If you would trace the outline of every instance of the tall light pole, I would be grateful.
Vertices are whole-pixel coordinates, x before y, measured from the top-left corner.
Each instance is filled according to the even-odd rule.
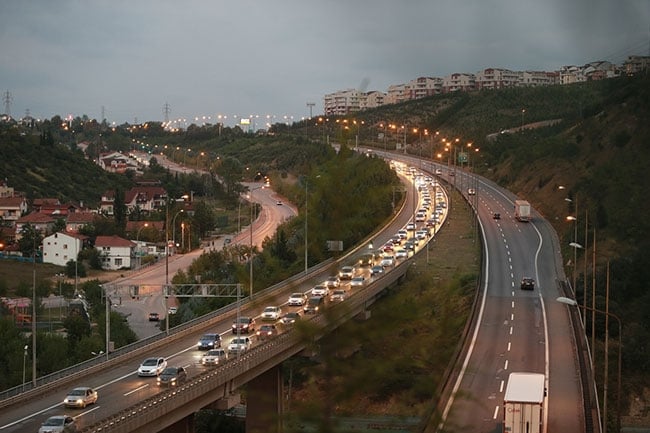
[[[177,216],[185,211],[184,210],[183,208],[176,213],[172,219],[172,235],[173,233],[172,239],[174,244],[174,248],[176,247],[175,236],[175,221]]]
[[[25,345],[24,348],[23,370],[23,374],[22,381],[23,393],[25,389],[26,375],[26,360],[28,352],[28,345]]]
[[[617,321],[618,329],[618,344],[617,399],[617,427],[616,431],[620,432],[621,419],[620,408],[621,380],[622,345],[622,323],[619,317],[615,314],[610,312],[608,307],[609,283],[609,260],[607,266],[607,306],[605,311],[585,306],[585,308],[593,313],[597,313],[604,314],[606,319],[605,326],[606,337],[605,346],[605,365],[603,390],[604,394],[603,403],[603,423],[604,431],[607,432],[607,414],[608,366],[608,339],[609,335],[608,324],[609,326],[608,318],[611,317]],[[555,298],[558,302],[577,307],[579,303],[574,299],[563,297]]]
[[[141,254],[141,249],[139,243],[139,236],[141,232],[144,228],[148,227],[148,223],[144,223],[144,225],[138,229],[138,230],[136,234],[136,241],[137,251],[136,251],[138,259],[137,261],[137,265],[136,269],[140,268],[141,261],[141,257],[140,252]]]

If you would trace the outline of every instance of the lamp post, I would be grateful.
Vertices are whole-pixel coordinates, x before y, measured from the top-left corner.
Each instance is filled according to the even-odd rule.
[[[32,383],[33,387],[36,387],[36,240],[37,232],[34,228],[34,240],[33,263],[33,288],[32,311],[31,325],[32,337]]]
[[[604,431],[607,432],[607,415],[608,377],[608,370],[609,366],[608,359],[609,332],[608,327],[609,323],[607,318],[612,317],[617,321],[618,329],[618,342],[617,393],[617,427],[616,431],[620,432],[621,419],[620,412],[621,376],[622,348],[622,324],[620,319],[616,314],[609,312],[609,260],[607,266],[607,297],[606,310],[601,310],[585,306],[586,309],[596,313],[604,314],[606,319],[605,326],[606,339],[605,342],[605,365],[604,369],[603,398],[603,423]],[[576,307],[579,303],[574,299],[563,297],[559,297],[555,299],[561,303]]]
[[[181,209],[175,214],[172,220],[172,240],[174,245],[174,249],[176,247],[175,236],[175,223],[176,217],[180,214],[184,212],[184,209]]]
[[[25,345],[24,348],[23,368],[23,375],[22,380],[23,392],[25,391],[26,373],[26,360],[28,352],[28,345]]]
[[[138,230],[136,234],[136,244],[137,248],[136,253],[138,258],[137,262],[137,266],[136,269],[140,268],[141,261],[141,257],[140,252],[141,254],[141,249],[139,243],[139,236],[141,232],[144,228],[148,227],[148,223],[144,223],[144,225],[138,229]]]

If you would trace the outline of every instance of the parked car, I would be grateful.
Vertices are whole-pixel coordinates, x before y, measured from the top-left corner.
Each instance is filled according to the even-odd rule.
[[[58,415],[56,416],[52,416],[48,418],[42,423],[40,429],[39,427],[38,433],[71,433],[77,431],[76,426],[74,419],[70,416],[64,415]]]
[[[354,275],[354,268],[351,266],[344,266],[340,269],[339,274],[339,278],[342,280],[351,280]]]
[[[346,291],[342,289],[335,289],[330,296],[330,301],[335,302],[340,302],[346,299]]]
[[[235,334],[239,333],[242,334],[247,334],[251,333],[255,331],[255,321],[252,317],[242,316],[234,320],[232,327],[232,333]]]
[[[197,344],[198,350],[208,350],[221,347],[221,338],[220,334],[216,333],[205,333],[200,339]]]
[[[523,277],[521,283],[521,287],[520,285],[521,290],[534,290],[535,286],[535,281],[533,278],[527,277]]]
[[[205,366],[210,366],[217,365],[227,360],[228,359],[228,355],[227,351],[222,348],[213,349],[206,352],[201,358],[201,364]]]
[[[298,292],[294,293],[292,293],[289,298],[287,304],[290,306],[302,306],[306,303],[307,299],[307,297],[304,293]]]
[[[63,402],[65,407],[84,408],[88,405],[96,403],[98,398],[98,392],[92,388],[88,387],[78,387],[73,389],[68,393]]]
[[[257,336],[259,340],[265,340],[273,337],[277,335],[278,333],[276,326],[273,324],[265,324],[261,326],[260,327],[257,332]]]
[[[320,284],[311,289],[311,295],[314,296],[328,296],[329,294],[329,289],[326,285]]]
[[[154,312],[150,312],[148,318],[149,321],[159,321],[160,319],[159,313]]]
[[[249,337],[234,337],[228,346],[228,354],[234,354],[243,353],[247,351],[251,348],[252,342]]]
[[[187,373],[185,368],[181,366],[174,367],[168,367],[164,369],[157,379],[157,386],[176,386],[186,381],[187,377]]]
[[[296,321],[300,320],[300,313],[298,312],[287,312],[280,320],[280,322],[284,325],[291,325],[295,323]]]
[[[366,280],[364,276],[356,276],[351,280],[350,285],[352,287],[360,287],[365,285]]]
[[[167,366],[167,361],[162,357],[152,357],[144,360],[141,364],[138,369],[138,376],[158,376]]]
[[[282,313],[282,311],[280,307],[276,306],[266,306],[261,315],[261,319],[264,320],[270,320],[275,321],[279,319]]]

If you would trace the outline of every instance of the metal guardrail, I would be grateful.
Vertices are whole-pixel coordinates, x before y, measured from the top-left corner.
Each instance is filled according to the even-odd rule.
[[[268,364],[269,360],[280,362],[302,351],[310,343],[303,340],[295,329],[291,329],[235,358],[231,359],[222,365],[201,374],[175,389],[158,394],[81,430],[80,433],[121,432],[129,432],[155,423],[159,427],[160,418],[164,415],[168,416],[176,409],[221,387],[243,375],[251,375],[256,368]],[[331,306],[323,313],[308,320],[321,329],[320,337],[361,311],[381,292],[404,276],[413,261],[412,258],[401,263],[392,270],[356,292],[342,303]]]

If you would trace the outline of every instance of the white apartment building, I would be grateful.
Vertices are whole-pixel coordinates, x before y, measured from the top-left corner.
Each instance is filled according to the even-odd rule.
[[[72,233],[58,232],[44,238],[42,242],[43,263],[50,263],[59,266],[65,266],[71,260],[76,261],[80,251],[82,251],[84,241],[88,237],[83,235]]]
[[[398,84],[396,85],[389,85],[387,93],[385,99],[385,104],[394,104],[403,102],[408,100],[407,93],[407,86],[404,84]]]
[[[355,89],[349,89],[325,95],[324,100],[324,115],[345,115],[360,111],[360,102],[362,98],[362,93]]]
[[[421,99],[422,98],[442,93],[443,79],[435,77],[419,77],[408,82],[405,87],[406,97],[409,100]]]
[[[521,71],[520,86],[530,87],[543,86],[551,85],[556,83],[556,78],[558,74],[546,72],[547,71]]]
[[[360,109],[362,110],[379,107],[384,105],[385,101],[385,96],[386,96],[383,92],[377,91],[371,91],[366,93],[364,98],[360,102]]]
[[[442,88],[444,93],[448,93],[458,91],[468,91],[475,90],[476,86],[476,78],[474,74],[460,73],[454,73],[443,78],[443,84]]]
[[[476,89],[498,89],[519,86],[520,76],[518,72],[499,68],[487,68],[476,73]]]

